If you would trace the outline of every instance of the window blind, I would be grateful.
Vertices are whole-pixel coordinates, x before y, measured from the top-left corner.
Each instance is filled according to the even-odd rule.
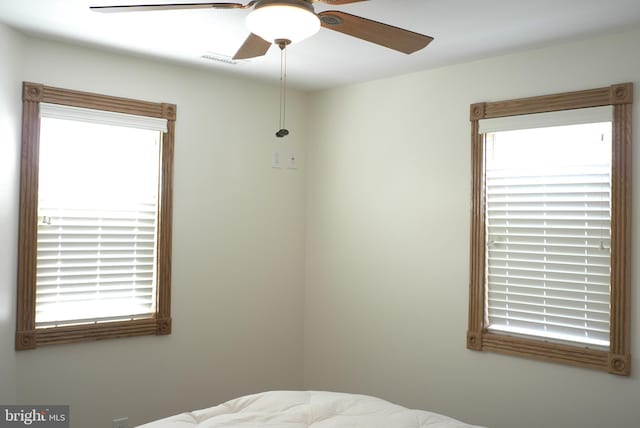
[[[609,346],[610,212],[610,164],[602,164],[567,168],[529,168],[486,170],[487,270],[487,315],[490,329],[599,346]]]
[[[37,250],[36,309],[36,321],[38,327],[71,323],[107,321],[149,316],[153,312],[154,306],[156,220],[156,204],[152,201],[137,206],[102,208],[94,211],[83,207],[56,206],[55,201],[40,201]]]
[[[57,104],[45,103],[39,103],[39,110],[40,117],[77,121],[98,124],[118,126],[157,131],[162,132],[167,132],[167,120],[163,118],[158,118],[92,109]]]
[[[479,121],[479,131],[481,134],[516,130],[540,128],[559,126],[605,122],[612,122],[613,111],[611,106],[603,106],[601,107],[596,107],[550,112],[483,119]]]

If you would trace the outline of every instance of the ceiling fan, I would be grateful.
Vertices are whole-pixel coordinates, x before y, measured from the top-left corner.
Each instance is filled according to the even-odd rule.
[[[339,11],[324,11],[316,14],[313,4],[319,2],[331,5],[341,5],[366,1],[368,0],[255,0],[245,4],[239,3],[206,2],[163,4],[104,6],[91,6],[91,10],[105,12],[151,11],[166,10],[201,9],[211,8],[216,9],[252,9],[245,22],[251,33],[232,59],[245,59],[264,56],[273,43],[281,47],[297,42],[314,34],[322,27],[386,47],[409,55],[427,46],[434,38],[422,34]]]

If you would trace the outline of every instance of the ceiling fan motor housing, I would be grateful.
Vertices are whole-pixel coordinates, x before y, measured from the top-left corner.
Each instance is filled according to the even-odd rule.
[[[319,30],[321,25],[318,15],[315,14],[313,5],[307,1],[301,0],[260,0],[255,5],[254,10],[250,12],[246,19],[245,23],[252,33],[257,35],[269,43],[274,43],[278,40],[289,40],[293,43],[300,41],[314,34]]]
[[[302,0],[258,0],[254,6],[254,10],[267,6],[272,6],[277,5],[299,7],[307,10],[310,12],[315,13],[313,5],[310,1]]]

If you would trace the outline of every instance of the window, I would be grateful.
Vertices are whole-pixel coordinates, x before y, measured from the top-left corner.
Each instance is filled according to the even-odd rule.
[[[500,102],[475,104],[471,106],[472,140],[472,221],[469,323],[466,345],[469,349],[504,353],[595,368],[622,375],[630,374],[629,294],[630,290],[631,126],[632,84],[623,84],[599,89]]]
[[[16,350],[29,349],[44,345],[150,334],[169,334],[171,330],[170,305],[172,173],[175,106],[72,91],[24,82],[23,87],[23,129],[19,245],[18,297]]]

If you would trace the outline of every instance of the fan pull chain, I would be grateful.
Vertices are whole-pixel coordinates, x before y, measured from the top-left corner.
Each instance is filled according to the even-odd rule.
[[[279,39],[274,42],[281,48],[281,60],[280,79],[281,83],[280,92],[280,120],[279,125],[280,129],[275,134],[277,138],[282,138],[288,135],[289,131],[285,127],[286,105],[286,97],[287,75],[286,46],[292,43],[288,40],[284,39]]]
[[[285,128],[286,108],[286,100],[287,78],[287,53],[286,48],[281,50],[281,98],[280,102],[281,106],[281,120],[280,122],[281,128]]]

